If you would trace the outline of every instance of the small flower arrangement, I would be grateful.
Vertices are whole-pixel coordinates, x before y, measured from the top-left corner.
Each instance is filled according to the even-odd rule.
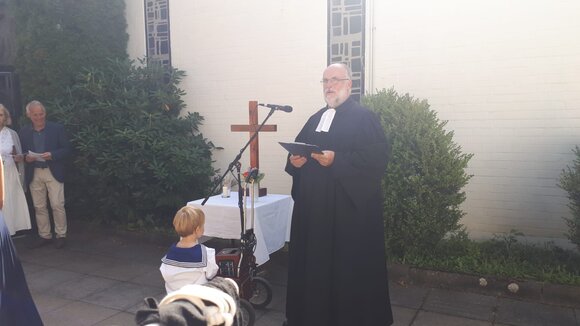
[[[256,168],[249,168],[248,171],[244,172],[243,175],[244,182],[249,184],[250,183],[258,183],[263,179],[265,175],[264,173],[260,173],[258,169]]]

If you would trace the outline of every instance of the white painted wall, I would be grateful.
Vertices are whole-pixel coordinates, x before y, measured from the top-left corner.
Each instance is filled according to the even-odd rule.
[[[255,0],[249,1],[217,1],[205,2],[184,0],[170,2],[172,62],[175,67],[186,71],[188,76],[181,85],[188,93],[185,99],[189,110],[199,112],[205,119],[202,131],[205,137],[225,149],[215,152],[216,166],[223,171],[249,139],[249,133],[234,133],[230,131],[230,124],[248,124],[248,101],[254,100],[264,103],[288,104],[294,107],[293,113],[277,112],[268,120],[268,124],[277,124],[278,132],[261,134],[259,138],[260,148],[260,168],[266,175],[263,184],[270,193],[290,193],[291,179],[283,172],[286,156],[278,141],[292,141],[308,117],[323,104],[321,87],[319,81],[326,62],[326,2],[304,0],[286,1]],[[249,147],[241,160],[244,171],[249,165]],[[259,116],[261,122],[266,116],[270,109],[261,108]]]
[[[442,120],[449,120],[448,129],[455,131],[455,141],[461,145],[465,152],[474,153],[468,172],[474,176],[467,188],[467,200],[463,207],[467,214],[463,221],[475,237],[488,237],[495,233],[518,229],[527,235],[545,238],[560,238],[567,229],[561,217],[569,215],[565,193],[556,186],[561,170],[574,159],[571,150],[580,140],[580,1],[516,0],[460,1],[382,0],[373,2],[374,10],[372,45],[374,70],[371,79],[375,89],[394,87],[400,93],[409,93],[419,98],[427,99]]]
[[[294,107],[293,113],[277,112],[268,120],[268,124],[277,124],[278,131],[274,133],[264,133],[260,135],[260,168],[266,175],[263,184],[270,193],[290,193],[291,180],[283,170],[286,158],[285,151],[279,146],[278,141],[292,141],[308,117],[323,105],[322,90],[319,82],[326,63],[326,2],[302,0],[286,1],[253,0],[245,1],[208,1],[174,0],[169,3],[170,13],[172,60],[173,67],[186,71],[187,76],[180,86],[188,92],[184,99],[188,110],[199,112],[205,119],[201,130],[205,137],[224,149],[214,152],[215,166],[223,171],[249,139],[249,133],[230,132],[230,124],[248,124],[248,102],[254,100],[264,103],[287,104]],[[143,0],[127,0],[129,33],[143,33]],[[131,37],[128,53],[134,58],[145,52],[145,38]],[[249,147],[241,160],[243,171],[249,167]],[[259,121],[263,120],[270,110],[260,107]]]
[[[466,190],[468,198],[463,207],[467,214],[463,221],[476,239],[514,228],[539,239],[562,239],[566,228],[561,216],[569,216],[564,192],[556,187],[561,170],[573,160],[571,150],[580,138],[580,2],[559,0],[499,0],[477,1],[445,0],[367,0],[370,16],[367,70],[369,90],[394,87],[399,93],[409,93],[419,98],[427,99],[442,120],[449,120],[448,128],[455,132],[455,140],[467,152],[474,153],[468,172],[474,176]],[[291,1],[256,0],[203,2],[187,0],[171,0],[170,5],[172,60],[174,66],[189,73],[182,86],[188,93],[185,99],[189,110],[198,112],[206,118],[202,130],[205,137],[225,149],[215,152],[216,167],[224,169],[248,139],[247,133],[230,133],[230,124],[246,124],[248,100],[293,105],[294,113],[277,112],[268,122],[278,125],[278,133],[265,133],[260,136],[260,168],[267,174],[264,183],[271,193],[289,193],[291,181],[283,171],[286,155],[276,142],[292,140],[308,117],[323,105],[320,80],[326,61],[326,1],[295,0]],[[144,34],[142,0],[127,0],[130,39],[129,54],[140,58],[145,51],[144,39],[133,34]],[[246,169],[250,159],[245,155],[242,161]],[[263,109],[260,121],[269,110]]]

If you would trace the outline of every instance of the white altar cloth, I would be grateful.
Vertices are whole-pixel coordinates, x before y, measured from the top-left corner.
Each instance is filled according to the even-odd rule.
[[[286,241],[289,241],[291,217],[294,203],[290,195],[270,194],[262,197],[261,196],[255,204],[255,213],[254,232],[256,236],[257,243],[255,253],[256,261],[259,266],[269,260],[269,255],[283,247]],[[188,202],[188,205],[200,208],[204,211],[206,218],[204,235],[211,237],[215,237],[227,239],[240,239],[241,231],[240,215],[238,205],[238,192],[231,192],[230,198],[223,198],[219,195],[210,197],[206,203],[202,206],[203,199]],[[251,218],[251,203],[249,198],[247,198],[247,224],[246,228],[250,228]]]

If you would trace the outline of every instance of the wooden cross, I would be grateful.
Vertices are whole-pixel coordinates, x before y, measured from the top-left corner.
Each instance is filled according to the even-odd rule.
[[[231,132],[249,132],[251,138],[254,133],[255,133],[259,126],[258,117],[258,108],[257,101],[249,101],[249,125],[231,125]],[[250,144],[250,167],[259,169],[259,144],[258,140],[259,136],[258,134]],[[277,125],[264,125],[260,131],[261,132],[277,132]]]

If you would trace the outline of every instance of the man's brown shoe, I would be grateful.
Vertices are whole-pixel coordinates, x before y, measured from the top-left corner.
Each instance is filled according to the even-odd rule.
[[[36,239],[27,247],[30,249],[34,249],[42,247],[47,245],[51,243],[52,241],[52,239],[48,239],[40,237]]]
[[[61,238],[56,238],[56,241],[55,246],[57,249],[61,249],[65,246],[66,240],[66,238],[64,237],[59,237]]]

